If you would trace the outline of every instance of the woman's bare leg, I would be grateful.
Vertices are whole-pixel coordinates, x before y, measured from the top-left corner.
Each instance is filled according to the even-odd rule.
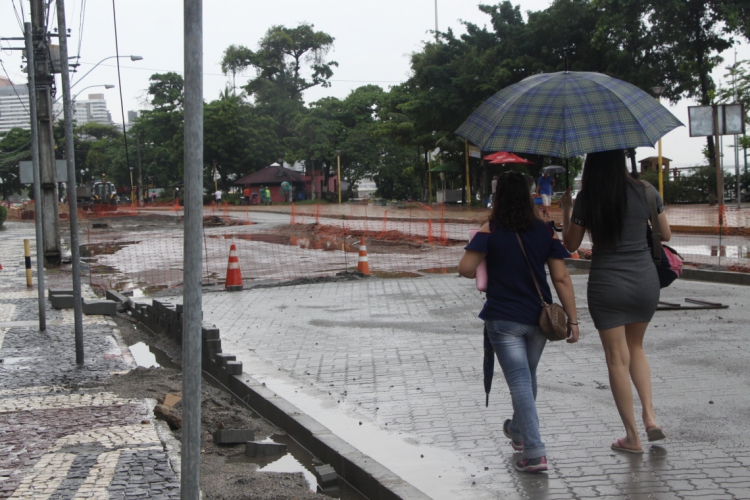
[[[641,322],[625,325],[626,340],[630,355],[630,376],[635,386],[642,404],[642,415],[644,424],[647,430],[657,426],[655,412],[653,406],[650,367],[643,346],[643,341],[648,323]]]
[[[630,353],[626,337],[625,325],[615,328],[599,331],[605,354],[609,375],[610,386],[619,413],[626,430],[626,437],[620,440],[623,446],[632,449],[641,449],[642,447],[638,433],[634,414],[633,399],[630,377]]]

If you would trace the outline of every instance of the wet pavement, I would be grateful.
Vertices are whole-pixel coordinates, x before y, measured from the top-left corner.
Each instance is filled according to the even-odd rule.
[[[609,388],[603,352],[586,307],[586,275],[574,275],[582,335],[580,344],[549,343],[539,368],[539,411],[551,469],[548,474],[524,475],[512,471],[513,451],[502,433],[501,424],[511,413],[509,393],[500,372],[496,374],[488,408],[484,408],[481,323],[476,317],[483,300],[471,281],[451,275],[433,275],[410,279],[376,279],[204,294],[204,317],[221,328],[223,351],[235,354],[248,373],[433,498],[530,498],[534,499],[605,498],[750,498],[750,429],[747,425],[750,348],[745,327],[750,288],[680,280],[662,292],[662,300],[682,303],[687,297],[729,304],[726,310],[658,311],[647,335],[646,347],[651,363],[657,416],[669,439],[646,448],[643,456],[615,453],[608,446],[624,433]]]
[[[161,422],[154,423],[149,404],[142,400],[130,400],[96,389],[96,385],[112,374],[135,367],[125,346],[120,345],[115,323],[104,316],[84,316],[86,366],[76,367],[75,359],[72,310],[53,310],[46,301],[47,331],[40,332],[36,322],[38,310],[36,288],[26,288],[22,238],[31,238],[33,254],[33,226],[8,222],[0,233],[0,254],[3,268],[0,274],[0,498],[45,499],[93,498],[98,499],[140,498],[179,499],[179,482],[170,464],[159,436]],[[70,274],[51,271],[46,273],[49,287],[70,287]],[[90,289],[83,294],[92,298]]]

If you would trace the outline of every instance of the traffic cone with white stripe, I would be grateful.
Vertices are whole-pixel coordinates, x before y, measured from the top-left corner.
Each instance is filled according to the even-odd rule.
[[[365,275],[370,275],[369,263],[368,260],[367,253],[364,236],[362,236],[360,245],[359,250],[359,258],[358,263],[357,270]]]
[[[225,285],[225,289],[228,291],[239,291],[243,290],[243,282],[235,245],[233,243],[230,248],[227,273]]]

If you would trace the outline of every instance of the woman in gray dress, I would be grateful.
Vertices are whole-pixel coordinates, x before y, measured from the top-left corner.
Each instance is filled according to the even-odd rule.
[[[664,439],[664,433],[657,423],[653,405],[650,369],[643,346],[645,332],[658,305],[660,290],[658,275],[647,242],[647,225],[651,215],[647,190],[651,190],[657,200],[662,241],[669,241],[671,234],[659,193],[651,186],[635,180],[628,175],[624,152],[618,150],[587,154],[582,179],[582,188],[573,204],[570,193],[566,193],[561,201],[563,212],[563,240],[567,249],[572,252],[578,249],[587,230],[593,243],[592,258],[587,294],[590,313],[604,348],[611,388],[617,408],[626,430],[626,437],[615,440],[611,449],[632,453],[643,453],[634,413],[631,379],[637,390],[643,409],[642,416],[649,442]]]

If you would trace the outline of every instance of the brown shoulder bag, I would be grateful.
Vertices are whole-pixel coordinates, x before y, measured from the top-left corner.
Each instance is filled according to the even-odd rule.
[[[519,234],[516,233],[517,238],[523,254],[528,266],[542,305],[542,311],[539,320],[539,325],[545,335],[549,341],[559,341],[567,338],[567,317],[564,310],[561,305],[554,303],[548,305],[545,301],[527,255],[522,241]]]

